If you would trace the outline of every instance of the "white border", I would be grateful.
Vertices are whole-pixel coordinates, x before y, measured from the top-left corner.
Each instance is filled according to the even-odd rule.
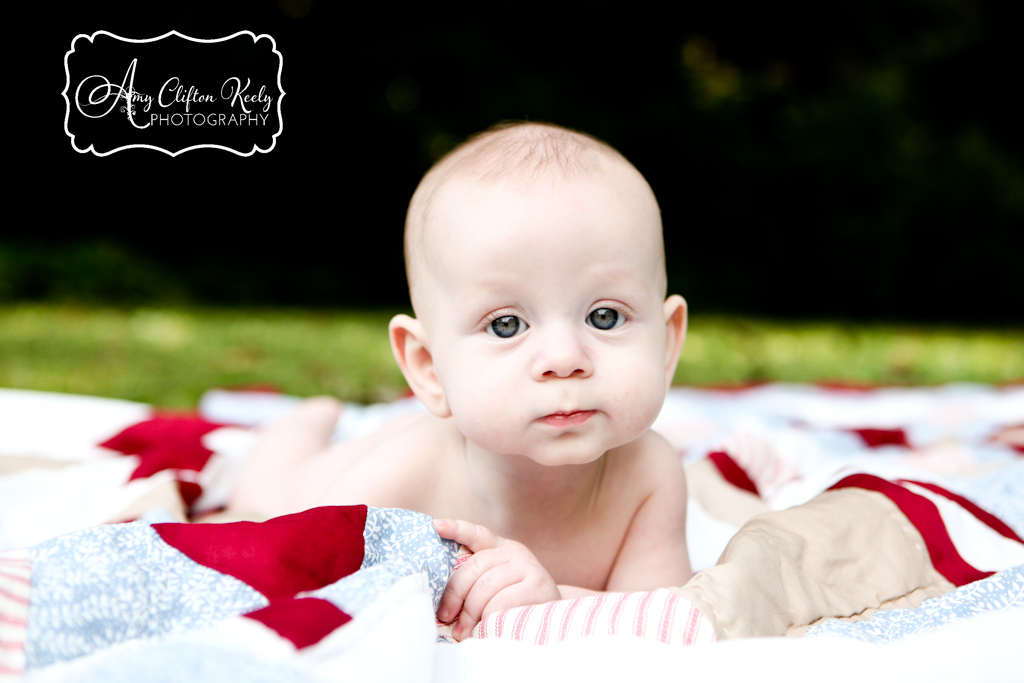
[[[283,69],[283,55],[277,50],[274,38],[268,34],[261,34],[257,36],[250,31],[240,31],[224,38],[212,39],[203,39],[193,38],[172,30],[158,37],[147,39],[128,39],[103,30],[94,32],[91,36],[79,33],[72,41],[71,48],[65,55],[64,63],[67,84],[61,94],[66,103],[64,130],[70,139],[73,149],[80,153],[92,152],[95,156],[104,157],[126,149],[151,149],[163,152],[173,157],[188,151],[205,148],[218,149],[231,152],[244,157],[250,156],[257,152],[268,153],[275,148],[277,138],[283,131],[283,118],[281,112],[281,102],[285,94],[281,82],[281,73]],[[67,96],[70,85],[70,74],[68,68],[68,57],[75,52],[75,42],[82,37],[92,42],[97,35],[106,35],[118,40],[134,43],[142,43],[155,42],[170,36],[177,36],[193,42],[204,43],[213,43],[226,41],[241,35],[247,35],[253,38],[254,44],[264,37],[270,40],[273,53],[279,57],[279,65],[277,77],[277,86],[280,93],[278,100],[277,111],[280,129],[272,136],[272,144],[267,150],[261,149],[255,144],[250,152],[244,153],[229,147],[212,144],[195,145],[173,153],[163,148],[145,144],[133,144],[120,147],[105,153],[97,152],[92,144],[86,149],[79,149],[75,144],[75,136],[68,131],[68,120],[70,113],[70,101]]]

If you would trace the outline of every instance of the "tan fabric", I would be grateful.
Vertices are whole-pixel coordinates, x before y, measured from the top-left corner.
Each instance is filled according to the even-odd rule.
[[[14,473],[20,471],[33,468],[52,469],[58,469],[78,463],[73,461],[53,459],[39,456],[21,455],[0,455],[0,476]]]
[[[187,522],[187,517],[183,502],[176,482],[172,480],[166,480],[142,496],[136,499],[123,510],[107,519],[106,523],[116,523],[135,520],[153,508],[163,508],[169,511],[175,522]]]
[[[956,587],[940,576],[941,581],[912,591],[906,595],[884,602],[879,606],[866,609],[862,612],[849,616],[825,616],[810,624],[803,626],[792,626],[787,633],[788,636],[802,636],[811,627],[820,623],[833,619],[852,622],[869,620],[877,612],[892,609],[912,609],[918,607],[924,600],[942,595]]]
[[[730,542],[716,566],[702,572],[675,592],[696,605],[712,621],[720,638],[799,635],[819,619],[871,614],[878,609],[918,605],[923,599],[948,592],[954,586],[934,570],[920,534],[892,502],[881,494],[855,488],[824,492],[806,504],[785,510],[762,513],[745,524]]]
[[[739,527],[755,516],[771,509],[757,496],[731,484],[724,479],[710,459],[704,458],[687,466],[686,471],[688,496],[692,500],[696,500],[707,513],[717,519]]]
[[[192,521],[200,523],[231,523],[240,521],[263,522],[271,518],[257,513],[251,513],[243,511],[231,510],[224,510],[205,515]]]

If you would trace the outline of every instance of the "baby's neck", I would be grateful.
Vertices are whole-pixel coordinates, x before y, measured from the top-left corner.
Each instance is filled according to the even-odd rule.
[[[542,465],[525,456],[497,454],[481,449],[458,434],[456,439],[462,446],[454,451],[459,462],[454,465],[463,473],[468,501],[478,513],[474,520],[487,526],[500,535],[525,542],[525,536],[535,534],[538,529],[571,528],[588,516],[596,499],[605,465],[605,456],[586,464],[553,466]]]

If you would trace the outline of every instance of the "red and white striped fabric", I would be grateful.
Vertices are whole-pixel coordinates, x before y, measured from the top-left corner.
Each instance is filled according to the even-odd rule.
[[[30,576],[30,557],[27,549],[15,549],[0,554],[0,680],[15,680],[23,674],[25,667],[25,645],[29,606]]]
[[[479,623],[472,633],[474,638],[512,640],[542,645],[591,636],[632,635],[672,645],[687,645],[715,642],[716,636],[712,625],[697,608],[667,589],[645,592],[611,593],[520,607],[493,613]]]

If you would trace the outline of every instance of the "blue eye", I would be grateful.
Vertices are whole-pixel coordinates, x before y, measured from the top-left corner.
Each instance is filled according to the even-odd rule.
[[[501,338],[509,338],[514,336],[522,330],[527,328],[526,324],[520,320],[517,316],[502,316],[492,321],[489,326],[489,331]]]
[[[588,315],[588,323],[595,328],[603,330],[610,330],[620,325],[626,319],[617,311],[610,308],[597,308]]]

